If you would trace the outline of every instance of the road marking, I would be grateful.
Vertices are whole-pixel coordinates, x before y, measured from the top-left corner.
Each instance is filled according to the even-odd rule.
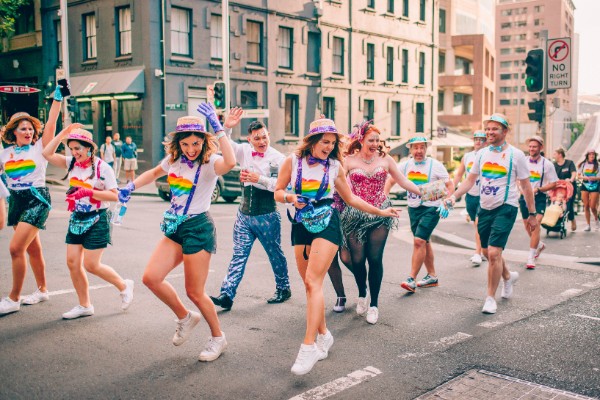
[[[371,366],[370,366],[352,372],[346,376],[324,384],[305,392],[291,398],[289,400],[318,400],[333,396],[349,388],[359,384],[382,373],[380,370]]]
[[[570,315],[575,316],[577,317],[589,319],[593,320],[600,321],[600,318],[590,316],[579,314],[572,314]]]
[[[568,289],[560,294],[560,296],[573,296],[578,294],[582,292],[584,290],[580,289]]]
[[[458,332],[455,334],[450,336],[444,337],[436,341],[428,342],[435,347],[435,352],[449,347],[466,340],[472,337],[472,335],[460,332]],[[427,352],[409,353],[411,352],[399,355],[399,358],[407,359],[412,358],[420,358],[431,354],[431,352]]]
[[[483,327],[488,328],[494,328],[498,326],[502,325],[505,323],[502,321],[491,321],[487,322],[484,322],[477,325]]]

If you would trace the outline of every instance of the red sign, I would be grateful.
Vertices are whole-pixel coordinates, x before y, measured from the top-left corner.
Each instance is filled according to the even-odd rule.
[[[2,93],[23,94],[27,94],[39,92],[41,91],[38,89],[26,86],[0,86],[0,92]]]

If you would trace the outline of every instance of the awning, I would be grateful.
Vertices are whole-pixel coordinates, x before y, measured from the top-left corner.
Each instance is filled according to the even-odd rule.
[[[70,78],[71,92],[73,96],[91,96],[121,94],[141,94],[145,92],[144,79],[144,68],[136,68],[134,69],[128,69],[108,70],[104,72],[89,74],[73,74]]]
[[[466,148],[473,147],[473,141],[471,138],[461,135],[449,132],[448,132],[442,137],[434,136],[432,142],[433,146],[439,147],[445,147]]]

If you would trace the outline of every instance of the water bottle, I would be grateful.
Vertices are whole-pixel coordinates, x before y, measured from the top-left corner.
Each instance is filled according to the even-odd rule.
[[[127,204],[125,203],[118,202],[113,210],[112,223],[114,225],[120,226],[122,223],[124,217],[127,210]]]

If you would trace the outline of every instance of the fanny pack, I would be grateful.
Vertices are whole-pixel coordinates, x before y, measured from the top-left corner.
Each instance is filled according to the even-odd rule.
[[[201,163],[197,169],[194,179],[193,185],[188,196],[182,215],[178,215],[175,210],[172,204],[171,208],[164,212],[163,216],[163,220],[160,224],[160,228],[162,232],[166,235],[171,235],[175,233],[180,225],[192,216],[187,215],[191,201],[195,192],[200,173],[201,167]]]
[[[98,222],[100,218],[100,214],[97,212],[85,213],[81,213],[73,212],[70,217],[69,224],[69,230],[71,234],[77,235],[81,235],[89,230],[94,224]]]

